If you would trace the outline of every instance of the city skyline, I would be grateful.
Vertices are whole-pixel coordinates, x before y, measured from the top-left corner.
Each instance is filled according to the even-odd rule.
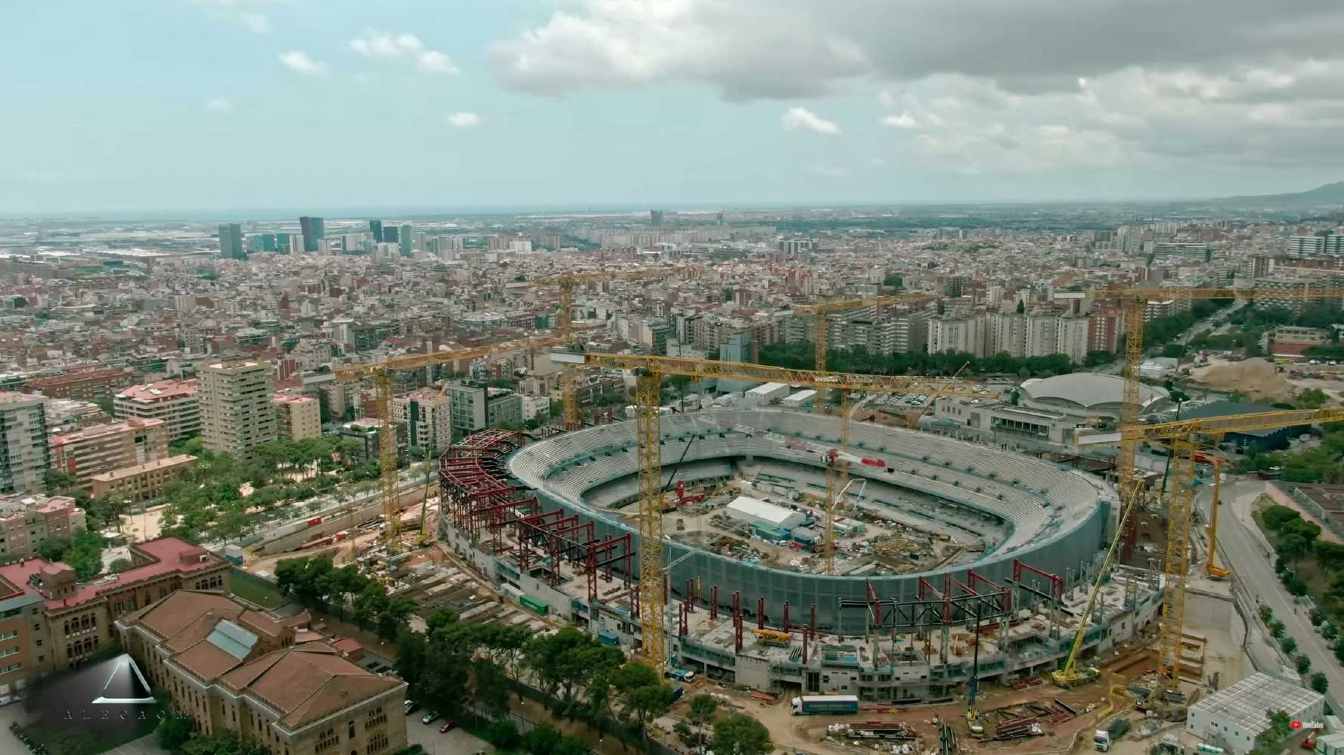
[[[853,2],[845,14],[824,14],[822,3],[796,0],[763,10],[751,2],[520,2],[479,5],[314,3],[308,0],[194,0],[126,12],[120,8],[49,3],[7,20],[7,28],[26,29],[0,51],[5,67],[26,72],[3,100],[14,149],[0,187],[0,215],[272,210],[479,210],[822,205],[960,202],[1159,200],[1294,191],[1338,180],[1344,63],[1331,43],[1344,26],[1344,10],[1322,1],[1281,8],[1238,2],[1172,8],[1099,1],[1083,9],[1050,4],[906,4]],[[54,57],[57,32],[81,40]],[[1154,24],[1128,23],[1148,13]]]

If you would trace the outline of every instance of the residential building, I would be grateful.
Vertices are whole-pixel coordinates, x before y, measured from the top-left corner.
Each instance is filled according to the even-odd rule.
[[[324,219],[320,217],[303,216],[299,218],[302,238],[302,245],[304,253],[315,253],[321,251],[323,241],[325,237]]]
[[[77,582],[74,570],[64,563],[29,558],[0,567],[0,636],[16,641],[11,647],[8,640],[0,640],[0,696],[20,690],[46,673],[72,668],[114,642],[113,621],[181,589],[227,590],[231,564],[199,547],[174,538],[161,538],[129,546],[132,566],[124,571],[83,584]]]
[[[138,418],[163,420],[169,441],[173,442],[198,435],[201,430],[201,414],[198,380],[168,380],[132,386],[121,391],[113,397],[113,415],[118,419]]]
[[[1088,350],[1113,353],[1117,350],[1121,333],[1123,329],[1123,318],[1120,310],[1114,306],[1108,308],[1095,310],[1088,316]]]
[[[1027,315],[1024,322],[1024,357],[1036,357],[1047,356],[1057,353],[1058,325],[1059,319],[1054,312],[1034,312]]]
[[[27,387],[48,397],[78,399],[93,401],[109,398],[122,387],[135,380],[134,370],[127,368],[96,368],[63,373],[51,376],[31,379],[27,382]]]
[[[222,224],[218,226],[219,249],[221,257],[239,260],[246,260],[246,255],[244,248],[241,224]]]
[[[52,468],[73,476],[84,491],[92,491],[94,476],[104,473],[144,464],[166,457],[168,442],[163,420],[131,418],[122,422],[93,426],[75,432],[55,435],[50,439]]]
[[[1073,363],[1080,364],[1085,361],[1089,348],[1090,323],[1088,318],[1079,316],[1059,317],[1056,326],[1056,344],[1053,352],[1068,356]]]
[[[47,428],[43,396],[0,391],[0,494],[17,492],[24,493],[45,491],[45,475],[50,466],[50,452],[47,440]]]
[[[405,703],[407,684],[398,678],[369,672],[341,655],[336,642],[330,642],[306,628],[308,616],[281,617],[258,611],[219,593],[180,590],[117,620],[116,628],[123,645],[156,687],[166,690],[176,709],[191,716],[198,731],[207,734],[231,733],[276,755],[344,755],[377,755],[399,751],[406,746]]]
[[[277,420],[277,432],[280,439],[297,440],[319,437],[322,432],[319,400],[311,396],[282,393],[277,393],[272,399]]]
[[[988,353],[993,354],[1005,353],[1012,357],[1019,358],[1025,356],[1026,342],[1026,319],[1024,315],[1016,313],[993,313],[988,317],[989,336]]]
[[[48,539],[70,540],[76,534],[86,529],[85,514],[73,498],[61,496],[29,495],[14,494],[0,497],[0,563],[35,557],[39,544]]]
[[[453,431],[460,435],[492,427],[517,427],[522,425],[522,401],[518,395],[509,390],[469,384],[450,385],[448,391]]]
[[[216,363],[205,366],[200,375],[200,388],[203,437],[205,448],[217,453],[227,453],[242,458],[250,457],[252,447],[276,440],[278,436],[277,416],[271,401],[273,391],[269,365],[259,362],[245,361],[232,363]]]
[[[1344,255],[1344,235],[1326,232],[1312,235],[1295,235],[1289,238],[1287,245],[1287,253],[1291,256]]]
[[[398,242],[401,256],[410,256],[415,248],[414,241],[414,233],[412,225],[408,224],[401,224],[398,230]]]
[[[976,357],[986,357],[985,316],[978,314],[943,315],[932,318],[929,322],[928,348],[930,353],[954,352],[971,354]]]
[[[140,464],[93,475],[91,494],[93,498],[107,498],[139,502],[158,498],[167,486],[192,467],[197,457],[187,454],[178,454],[157,459]]]
[[[424,388],[394,399],[392,405],[394,421],[405,426],[409,452],[412,457],[422,457],[427,454],[439,454],[448,449],[452,442],[452,424],[451,401],[449,396],[433,388]]]

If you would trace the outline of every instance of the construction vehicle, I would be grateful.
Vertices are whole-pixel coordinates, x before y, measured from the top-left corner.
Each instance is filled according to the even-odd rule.
[[[665,639],[661,619],[665,614],[664,575],[664,548],[648,546],[664,543],[662,510],[664,489],[662,478],[660,418],[662,379],[664,375],[681,375],[697,379],[720,378],[766,382],[882,394],[937,391],[974,395],[979,389],[973,384],[942,378],[834,373],[773,367],[758,364],[677,357],[589,353],[551,353],[552,361],[562,364],[581,365],[633,371],[636,379],[636,444],[640,466],[639,533],[639,589],[642,650],[646,661],[657,669],[666,664]],[[833,558],[834,544],[833,518],[828,515],[826,540],[828,559]]]
[[[781,647],[788,647],[791,642],[791,635],[787,632],[765,628],[759,628],[752,631],[758,642],[765,645]]]
[[[436,365],[466,362],[512,352],[543,350],[563,343],[559,338],[548,337],[536,339],[505,342],[491,346],[403,355],[382,361],[338,366],[332,369],[336,379],[345,382],[371,380],[375,388],[375,411],[380,421],[379,442],[380,497],[385,524],[384,537],[390,542],[395,541],[400,533],[400,508],[398,504],[398,457],[396,433],[392,407],[392,374],[399,372],[415,370]]]
[[[1094,731],[1094,751],[1107,752],[1111,749],[1111,745],[1131,729],[1130,721],[1125,718],[1117,718],[1105,727]]]

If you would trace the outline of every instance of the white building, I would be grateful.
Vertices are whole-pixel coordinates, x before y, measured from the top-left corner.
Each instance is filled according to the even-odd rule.
[[[1234,755],[1244,755],[1254,748],[1256,736],[1269,727],[1268,710],[1272,708],[1284,711],[1291,720],[1309,722],[1322,720],[1324,713],[1324,695],[1263,673],[1256,673],[1230,686],[1203,698],[1188,708],[1186,730],[1208,744],[1223,748]]]
[[[50,454],[43,396],[0,391],[0,493],[31,493],[45,491],[45,474],[50,464]]]
[[[448,395],[432,388],[422,388],[403,396],[394,398],[392,403],[393,421],[406,425],[408,445],[413,455],[418,457],[430,452],[437,454],[447,450],[452,441],[452,426],[451,403]]]
[[[942,316],[931,319],[928,324],[928,353],[940,353],[947,352],[968,353],[978,357],[986,357],[985,317],[979,313],[962,316]]]
[[[788,509],[748,496],[738,496],[725,507],[725,513],[732,518],[760,528],[779,531],[788,531],[803,524],[805,518],[802,513]]]
[[[747,406],[764,406],[778,402],[789,395],[790,389],[788,385],[781,383],[766,383],[745,391],[744,402]]]

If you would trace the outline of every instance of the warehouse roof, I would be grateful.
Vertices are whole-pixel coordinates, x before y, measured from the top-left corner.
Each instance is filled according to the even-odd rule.
[[[727,505],[729,510],[767,522],[777,527],[782,527],[788,524],[788,519],[797,517],[797,512],[754,498],[746,496],[739,496]]]
[[[1201,699],[1190,707],[1190,715],[1201,714],[1231,721],[1241,730],[1246,732],[1263,730],[1269,727],[1267,703],[1293,716],[1304,710],[1321,703],[1323,695],[1264,673],[1255,673],[1230,686]]]

